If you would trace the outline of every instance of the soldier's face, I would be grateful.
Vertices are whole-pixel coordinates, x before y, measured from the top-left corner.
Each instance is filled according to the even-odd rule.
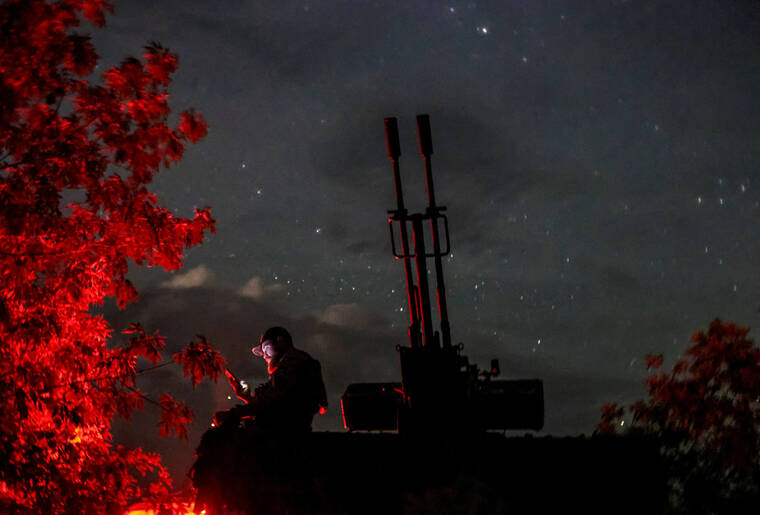
[[[263,358],[268,361],[272,359],[275,355],[275,343],[270,339],[262,342],[261,347],[262,351],[264,354]]]

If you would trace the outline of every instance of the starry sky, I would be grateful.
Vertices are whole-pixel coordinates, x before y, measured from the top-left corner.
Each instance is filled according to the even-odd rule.
[[[504,378],[542,378],[545,384],[546,422],[542,435],[591,434],[603,402],[629,402],[643,395],[644,354],[664,353],[666,367],[684,350],[691,334],[717,317],[756,327],[760,297],[757,272],[760,181],[755,173],[760,132],[760,105],[755,98],[760,77],[760,6],[747,0],[621,0],[367,1],[119,1],[106,29],[91,32],[104,69],[156,39],[181,56],[170,97],[175,112],[193,106],[209,121],[209,136],[187,151],[182,164],[158,176],[152,188],[177,215],[191,216],[193,208],[211,205],[219,232],[186,254],[185,268],[175,273],[133,267],[129,273],[141,294],[140,300],[121,313],[108,304],[105,313],[117,330],[136,320],[168,337],[168,352],[179,350],[197,333],[205,334],[221,351],[235,373],[255,384],[266,380],[265,364],[253,359],[249,349],[266,327],[280,323],[291,330],[296,344],[321,361],[332,408],[315,422],[315,430],[342,430],[338,398],[350,382],[399,380],[397,344],[406,344],[407,308],[402,264],[392,258],[385,212],[395,207],[392,173],[385,147],[383,117],[398,116],[401,141],[401,168],[408,209],[421,212],[426,204],[423,166],[416,147],[415,114],[430,114],[435,152],[432,160],[438,204],[448,207],[452,250],[444,264],[453,340],[481,368],[498,357]],[[165,451],[175,472],[186,467],[212,412],[233,405],[226,382],[191,389],[178,368],[167,367],[141,377],[139,384],[152,395],[168,389],[195,408],[197,417],[188,443],[154,442],[144,429],[149,413],[115,425],[116,439]]]

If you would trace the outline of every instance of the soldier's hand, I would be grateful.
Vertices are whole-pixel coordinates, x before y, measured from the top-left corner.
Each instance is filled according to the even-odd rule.
[[[252,397],[250,392],[247,386],[247,384],[230,379],[229,381],[237,397],[242,401],[246,403],[250,402]]]

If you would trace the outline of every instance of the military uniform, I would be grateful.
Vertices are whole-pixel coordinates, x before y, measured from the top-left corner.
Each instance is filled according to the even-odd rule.
[[[307,353],[291,346],[276,360],[269,364],[270,377],[268,382],[257,387],[251,400],[245,405],[234,408],[234,413],[241,417],[252,417],[251,428],[258,431],[281,433],[304,432],[310,431],[313,417],[323,407],[327,407],[327,397],[322,377],[320,364]]]

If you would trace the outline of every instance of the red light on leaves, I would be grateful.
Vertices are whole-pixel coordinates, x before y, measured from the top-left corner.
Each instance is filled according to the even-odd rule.
[[[206,375],[216,382],[218,377],[225,369],[226,361],[223,359],[218,351],[214,350],[204,336],[198,335],[198,340],[191,342],[182,352],[174,355],[175,361],[183,365],[183,369],[184,377],[190,377],[194,388]]]
[[[630,406],[633,422],[632,426],[637,430],[657,434],[670,433],[678,435],[688,441],[690,447],[711,449],[715,458],[723,467],[739,470],[748,470],[760,464],[756,450],[760,435],[760,412],[756,408],[760,393],[760,349],[748,337],[748,328],[716,319],[711,322],[707,331],[698,331],[691,337],[692,345],[685,350],[683,357],[676,362],[670,372],[654,373],[645,379],[649,399],[636,401]],[[602,408],[602,418],[596,430],[603,433],[615,433],[620,429],[615,423],[624,415],[624,408],[616,404],[605,404]],[[647,368],[658,370],[663,366],[663,355],[647,355]]]
[[[84,79],[93,71],[98,58],[88,36],[76,33],[84,18],[101,27],[112,8],[105,0],[47,1],[3,1],[0,12],[3,35],[0,43],[0,276],[0,444],[5,457],[0,478],[0,511],[11,513],[124,512],[129,500],[142,496],[158,503],[169,495],[170,480],[157,455],[113,445],[109,429],[115,413],[127,417],[145,401],[135,384],[137,357],[159,364],[165,340],[155,332],[149,334],[138,323],[129,327],[127,344],[107,346],[111,330],[103,319],[90,313],[90,307],[114,295],[120,308],[137,299],[137,291],[126,277],[129,262],[179,269],[184,249],[202,242],[215,223],[208,210],[201,210],[191,219],[176,217],[146,188],[162,165],[167,167],[181,159],[185,145],[202,139],[208,128],[200,115],[188,110],[177,127],[169,127],[168,86],[178,58],[156,43],[148,46],[144,60],[129,58],[104,73],[101,86]],[[224,363],[202,338],[176,357],[195,384],[204,377],[216,378]],[[187,407],[167,396],[161,398],[160,432],[184,435],[192,415]],[[81,200],[61,206],[63,190],[82,192]],[[152,474],[155,479],[147,488],[138,487],[137,475]]]
[[[161,436],[170,435],[173,431],[181,440],[187,440],[188,435],[187,426],[193,419],[193,415],[190,409],[182,403],[175,401],[169,394],[163,394],[159,402],[162,409],[161,414],[161,419],[159,425]]]
[[[649,354],[645,356],[646,365],[648,369],[658,369],[662,366],[663,362],[663,354],[653,355]]]
[[[207,130],[207,125],[204,119],[199,115],[192,111],[187,111],[181,114],[182,121],[179,127],[180,132],[186,136],[188,140],[194,143],[206,136]]]

